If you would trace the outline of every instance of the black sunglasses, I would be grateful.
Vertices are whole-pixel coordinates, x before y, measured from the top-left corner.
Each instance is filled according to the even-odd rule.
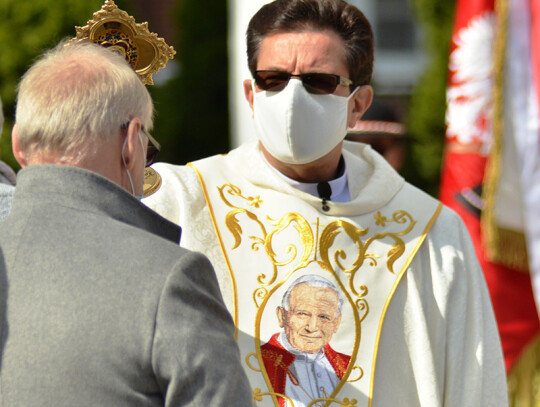
[[[141,129],[148,139],[150,143],[147,147],[147,150],[145,167],[147,167],[154,163],[156,159],[161,147],[157,140],[152,136],[145,130],[144,126],[142,126]],[[128,126],[129,128],[130,121],[123,124],[121,127],[122,130],[127,130]]]
[[[334,92],[338,85],[342,85],[351,87],[354,83],[349,79],[338,75],[323,73],[307,73],[295,75],[283,71],[265,70],[255,71],[254,79],[257,87],[263,90],[268,91],[278,92],[284,89],[288,83],[291,77],[300,78],[304,87],[309,93],[316,94],[330,94]]]

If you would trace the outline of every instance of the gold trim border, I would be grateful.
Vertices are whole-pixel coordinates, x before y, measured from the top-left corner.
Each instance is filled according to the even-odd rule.
[[[492,120],[492,146],[486,164],[483,185],[482,197],[485,205],[481,215],[482,237],[486,258],[493,261],[498,261],[499,236],[496,219],[495,210],[498,186],[502,169],[502,136],[504,128],[503,110],[504,98],[505,57],[507,40],[506,36],[508,16],[508,0],[495,0],[496,33],[494,39],[492,68],[493,74],[492,97],[493,101]]]
[[[196,166],[191,162],[186,165],[191,167],[196,173],[202,188],[203,193],[209,210],[213,226],[215,230],[225,261],[227,265],[232,284],[234,300],[233,307],[233,317],[235,325],[235,337],[238,341],[238,327],[239,323],[238,308],[238,302],[237,287],[231,264],[226,251],[222,237],[220,233],[211,201],[202,175]]]
[[[372,407],[373,401],[374,380],[375,376],[376,363],[378,355],[380,336],[381,336],[383,323],[391,300],[404,274],[423,243],[429,231],[442,210],[443,204],[439,202],[439,205],[432,217],[426,226],[415,247],[404,264],[400,272],[398,277],[397,277],[384,305],[376,337],[370,383],[369,396],[369,407]]]
[[[481,215],[482,241],[486,259],[504,266],[524,272],[528,272],[529,268],[526,238],[524,232],[502,228],[497,224],[496,207],[497,196],[503,165],[502,151],[503,147],[503,137],[505,122],[503,118],[505,90],[505,61],[507,42],[507,34],[509,10],[508,0],[496,0],[495,5],[496,26],[497,30],[494,40],[494,50],[492,71],[494,79],[492,89],[493,106],[492,117],[493,129],[491,150],[487,159],[483,184],[483,190],[482,197],[485,207]]]
[[[512,407],[540,407],[540,335],[536,335],[524,348],[521,354],[508,373],[507,381],[509,397],[509,405]]]

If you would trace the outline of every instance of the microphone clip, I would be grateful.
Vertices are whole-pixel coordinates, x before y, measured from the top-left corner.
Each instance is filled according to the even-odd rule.
[[[317,191],[319,195],[319,196],[322,200],[322,209],[324,212],[328,212],[330,208],[327,203],[327,202],[331,200],[331,196],[332,192],[330,185],[328,182],[320,182],[317,186]]]

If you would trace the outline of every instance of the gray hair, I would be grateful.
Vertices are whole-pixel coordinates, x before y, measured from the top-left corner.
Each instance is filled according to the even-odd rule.
[[[331,281],[323,277],[318,275],[308,274],[309,275],[304,275],[298,278],[289,286],[287,290],[284,294],[282,300],[282,307],[288,311],[290,306],[289,298],[292,291],[295,287],[301,284],[306,284],[311,287],[327,288],[327,287],[331,288],[336,292],[338,299],[338,317],[341,313],[341,311],[344,300],[343,294],[341,292]]]
[[[64,40],[54,48],[46,52],[24,75],[18,87],[16,118],[19,146],[25,153],[60,154],[62,159],[80,160],[101,142],[106,141],[119,134],[122,125],[137,117],[148,131],[153,127],[153,103],[149,92],[129,64],[118,54],[93,43],[85,41],[71,42]]]

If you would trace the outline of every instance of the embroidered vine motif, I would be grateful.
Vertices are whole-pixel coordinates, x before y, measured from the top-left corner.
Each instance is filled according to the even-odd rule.
[[[369,266],[375,267],[382,255],[367,251],[376,240],[390,239],[394,241],[385,256],[388,272],[395,273],[393,268],[395,261],[401,257],[405,250],[405,243],[401,237],[410,232],[417,223],[410,214],[402,210],[394,212],[390,218],[383,216],[379,210],[374,216],[375,225],[384,229],[391,223],[403,225],[403,229],[399,231],[383,231],[375,233],[369,238],[362,240],[369,232],[369,228],[360,228],[348,221],[339,219],[329,222],[319,234],[319,219],[317,221],[315,234],[313,226],[302,215],[293,212],[287,213],[279,219],[275,220],[267,216],[265,224],[251,208],[260,209],[264,201],[259,196],[251,197],[245,197],[237,186],[227,183],[218,188],[219,194],[224,203],[232,209],[226,214],[225,223],[227,228],[234,238],[233,250],[241,245],[243,231],[238,217],[242,214],[257,225],[261,232],[260,236],[251,235],[247,237],[252,241],[251,249],[255,251],[264,249],[272,265],[272,275],[268,276],[262,273],[257,276],[257,281],[263,290],[253,295],[255,301],[258,306],[267,293],[266,287],[272,286],[277,280],[279,267],[289,265],[296,259],[298,260],[293,269],[301,268],[307,265],[311,259],[316,260],[318,256],[327,265],[333,269],[332,262],[336,264],[341,271],[350,275],[349,282],[349,288],[354,295],[359,298],[365,296],[367,288],[364,286],[354,287],[355,275],[367,259]],[[284,249],[289,258],[280,261],[274,247],[274,239],[282,232],[293,226],[297,232],[301,248],[291,244]],[[357,249],[356,257],[348,266],[343,262],[351,255],[339,248],[331,253],[336,238],[341,235],[347,236]],[[240,202],[247,202],[247,208],[231,203],[231,197],[239,198]],[[367,305],[362,302],[362,309]]]
[[[331,399],[316,399],[312,400],[310,404],[306,407],[315,407],[319,402],[329,401],[343,407],[357,407],[357,400],[355,399],[344,398],[343,400]],[[272,392],[263,392],[259,387],[253,390],[252,396],[254,401],[259,402],[263,401],[263,396],[278,396],[284,398],[289,404],[294,406],[294,402],[289,398],[283,394]]]
[[[273,369],[283,369],[287,366],[280,355],[274,355],[261,348],[260,327],[263,312],[270,298],[296,272],[314,263],[331,275],[351,306],[356,332],[350,360],[336,367],[342,379],[329,395],[324,392],[324,398],[313,398],[309,405],[314,406],[335,404],[347,407],[355,407],[358,400],[345,398],[339,401],[336,397],[345,382],[356,382],[363,378],[365,370],[351,362],[356,360],[360,345],[361,327],[370,310],[368,299],[369,288],[362,281],[362,273],[358,272],[364,265],[383,270],[395,275],[394,264],[405,253],[405,241],[401,238],[411,232],[417,223],[407,211],[399,210],[387,216],[378,211],[369,227],[360,227],[346,220],[335,219],[321,225],[321,218],[317,217],[311,222],[299,213],[289,212],[277,219],[261,213],[264,208],[264,200],[259,196],[244,196],[240,188],[228,183],[217,188],[223,203],[231,209],[225,214],[225,225],[234,241],[230,250],[235,250],[243,244],[246,238],[251,244],[251,250],[264,253],[269,261],[265,270],[263,266],[255,277],[258,285],[252,294],[257,313],[255,320],[255,352],[247,355],[246,362],[250,369],[261,373],[272,391],[264,392],[260,389],[254,389],[253,396],[254,401],[262,401],[264,396],[286,400],[293,406],[293,401],[271,384],[263,360]],[[285,242],[278,237],[284,232],[288,237]],[[373,244],[384,240],[385,245]]]

